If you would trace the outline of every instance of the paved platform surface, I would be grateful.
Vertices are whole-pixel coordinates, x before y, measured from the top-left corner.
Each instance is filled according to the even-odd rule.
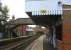
[[[50,42],[49,44],[45,34],[41,36],[29,45],[25,50],[57,50],[57,48],[54,48],[52,44],[51,46]]]
[[[25,50],[43,50],[43,40],[45,37],[45,35],[43,35],[41,36],[28,46]]]

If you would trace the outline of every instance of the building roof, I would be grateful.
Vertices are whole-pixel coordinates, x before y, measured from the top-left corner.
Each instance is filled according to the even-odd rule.
[[[71,8],[71,5],[65,4],[63,4],[63,8]]]
[[[18,19],[11,21],[13,20],[9,21],[9,24],[16,24],[17,25],[18,24],[22,24],[31,25],[35,23],[31,20],[33,19],[27,18],[18,18]]]
[[[69,10],[70,12],[71,8],[71,5],[64,4],[63,6],[63,10],[68,11]]]
[[[12,20],[7,23],[7,27],[11,27],[10,28],[17,26],[15,25],[22,25],[20,24],[29,25],[34,25],[35,23],[31,20],[33,19],[27,18],[19,18],[17,19],[12,21]]]
[[[31,20],[33,19],[27,18],[19,18],[14,21],[16,24],[24,24],[31,25],[36,24]]]

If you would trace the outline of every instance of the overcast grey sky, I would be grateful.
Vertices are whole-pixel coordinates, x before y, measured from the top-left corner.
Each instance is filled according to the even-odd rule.
[[[9,10],[10,19],[12,15],[15,15],[16,18],[27,18],[28,17],[25,12],[25,8],[24,10],[25,6],[25,0],[2,0],[3,4],[3,5],[7,5],[9,9]]]
[[[4,5],[8,5],[8,7],[10,11],[9,10],[10,19],[12,15],[15,15],[17,19],[18,18],[23,18],[27,17],[25,18],[29,17],[25,14],[25,0],[2,0],[3,4]],[[71,4],[71,0],[63,0],[63,3],[70,4]],[[53,1],[54,0],[52,0],[52,1]]]

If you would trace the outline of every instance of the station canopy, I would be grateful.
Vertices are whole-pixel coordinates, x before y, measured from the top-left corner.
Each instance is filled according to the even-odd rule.
[[[32,15],[45,15],[58,14],[62,14],[62,5],[58,5],[59,0],[25,0],[25,12],[32,12]]]
[[[37,25],[51,25],[56,24],[59,20],[60,22],[61,15],[63,14],[62,11],[62,6],[61,2],[58,1],[60,0],[25,0],[25,11],[29,16],[36,24]]]

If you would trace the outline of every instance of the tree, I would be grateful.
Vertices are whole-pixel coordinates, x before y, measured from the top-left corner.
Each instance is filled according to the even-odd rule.
[[[4,28],[5,30],[5,25],[8,19],[8,7],[6,6],[2,6],[2,3],[0,1],[0,32],[4,32],[5,31]]]
[[[8,10],[7,6],[4,6],[2,9],[2,18],[5,24],[5,21],[6,23],[9,17],[8,16]]]

